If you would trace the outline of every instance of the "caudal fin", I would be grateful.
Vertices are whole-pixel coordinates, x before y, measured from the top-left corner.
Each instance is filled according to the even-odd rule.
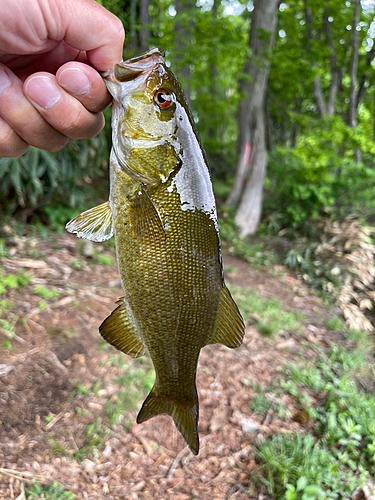
[[[191,406],[188,405],[181,402],[176,402],[163,397],[157,394],[154,386],[150,393],[144,402],[142,407],[137,417],[137,423],[142,423],[151,418],[157,415],[166,414],[172,417],[177,428],[181,433],[193,454],[197,455],[199,451],[199,440],[197,424],[198,424],[198,398],[196,398],[196,402]]]

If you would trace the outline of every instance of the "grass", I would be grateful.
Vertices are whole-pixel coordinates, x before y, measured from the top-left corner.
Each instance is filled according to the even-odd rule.
[[[85,444],[79,449],[73,453],[73,458],[78,461],[82,461],[88,456],[98,458],[100,449],[104,448],[105,442],[105,435],[108,431],[102,425],[102,421],[100,417],[92,423],[87,426],[85,430]]]
[[[258,330],[265,335],[272,335],[284,330],[291,330],[300,331],[302,327],[301,322],[305,319],[303,315],[285,311],[281,303],[275,299],[260,299],[257,291],[234,286],[230,286],[230,290],[246,322],[250,319],[255,319]]]
[[[122,423],[127,426],[133,422],[124,418],[130,412],[128,411],[138,407],[141,402],[150,391],[153,385],[155,376],[149,360],[144,360],[143,362],[137,361],[127,360],[123,373],[120,377],[116,378],[115,382],[123,389],[110,400],[105,403],[105,411],[111,425]]]
[[[44,286],[42,285],[38,285],[33,289],[34,294],[41,296],[44,300],[48,300],[53,299],[59,297],[59,292],[55,290],[50,290]]]
[[[64,486],[61,485],[55,482],[51,485],[32,484],[25,486],[25,495],[26,499],[30,499],[61,500],[74,500],[76,497],[71,491],[65,490]]]
[[[28,274],[23,270],[19,270],[16,274],[6,273],[0,266],[0,295],[4,293],[9,289],[16,289],[27,284],[33,280],[33,276]]]
[[[275,435],[270,439],[264,440],[257,449],[257,453],[262,475],[254,476],[253,480],[276,499],[295,500],[304,500],[354,498],[355,490],[364,485],[367,479],[375,474],[375,393],[370,387],[372,382],[372,372],[368,362],[370,339],[362,332],[349,332],[353,343],[350,349],[338,344],[332,345],[328,354],[322,349],[315,359],[302,359],[300,363],[288,366],[280,386],[283,391],[292,395],[307,415],[312,427],[306,435],[294,433]],[[260,408],[264,401],[260,400],[253,402]],[[366,378],[370,382],[366,386]]]

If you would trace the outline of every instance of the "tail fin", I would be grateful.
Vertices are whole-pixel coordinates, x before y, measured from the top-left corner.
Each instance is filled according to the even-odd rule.
[[[145,401],[137,417],[137,423],[142,423],[151,418],[157,415],[166,414],[172,417],[177,428],[181,433],[193,454],[197,455],[199,451],[199,440],[197,424],[198,424],[198,398],[196,398],[196,402],[189,408],[186,404],[167,399],[157,394],[154,386]]]

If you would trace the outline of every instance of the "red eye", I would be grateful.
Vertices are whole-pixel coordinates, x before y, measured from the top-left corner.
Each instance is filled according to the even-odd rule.
[[[165,109],[171,106],[172,102],[172,98],[171,94],[167,91],[163,89],[160,89],[155,92],[154,96],[154,100],[159,107],[163,109]]]

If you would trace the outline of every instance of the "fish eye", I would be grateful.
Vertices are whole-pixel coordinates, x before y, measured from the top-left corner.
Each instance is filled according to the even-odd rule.
[[[163,89],[159,89],[155,92],[154,96],[154,100],[157,105],[162,109],[165,109],[170,107],[172,103],[172,95],[167,91]]]

